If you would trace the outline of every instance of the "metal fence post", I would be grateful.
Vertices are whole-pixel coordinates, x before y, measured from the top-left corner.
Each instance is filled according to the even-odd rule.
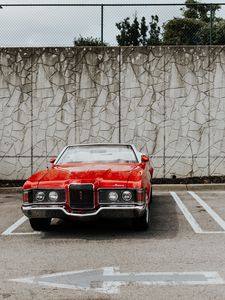
[[[101,4],[101,44],[103,47],[104,39],[104,6],[105,5]]]
[[[210,146],[211,132],[210,128],[211,116],[211,98],[210,81],[210,65],[211,61],[210,57],[211,53],[212,37],[213,25],[213,20],[212,3],[210,3],[210,30],[209,35],[210,33],[209,40],[209,58],[208,56],[209,62],[209,66],[208,73],[209,83],[208,100],[208,131],[209,129],[208,138],[208,146],[209,144],[208,151],[208,175],[210,178],[211,174],[211,167],[210,169],[211,161],[211,150]]]
[[[210,38],[209,42],[211,42],[208,44],[212,45],[212,37],[213,23],[213,17],[212,12],[213,14],[212,9],[212,3],[210,3]]]

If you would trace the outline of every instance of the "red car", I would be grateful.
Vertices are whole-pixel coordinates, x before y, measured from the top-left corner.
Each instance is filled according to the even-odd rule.
[[[88,219],[97,217],[108,218],[132,218],[134,226],[138,229],[143,230],[147,230],[149,223],[149,207],[152,200],[152,183],[151,185],[153,170],[149,157],[137,151],[133,145],[127,144],[90,144],[86,145],[66,146],[56,159],[51,159],[52,166],[51,169],[38,172],[31,176],[25,183],[23,187],[23,198],[22,211],[29,219],[31,227],[35,230],[41,231],[49,228],[52,218],[59,218]]]

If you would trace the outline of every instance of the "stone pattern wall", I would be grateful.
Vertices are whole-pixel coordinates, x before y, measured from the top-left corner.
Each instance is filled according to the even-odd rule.
[[[47,167],[50,156],[56,155],[68,144],[97,142],[102,143],[133,143],[142,151],[150,154],[155,168],[155,177],[170,177],[174,175],[179,177],[225,175],[225,47],[156,47],[74,48],[0,48],[0,179],[26,179],[31,173]]]

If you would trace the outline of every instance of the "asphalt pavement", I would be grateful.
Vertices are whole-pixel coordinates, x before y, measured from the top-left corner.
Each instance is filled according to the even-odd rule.
[[[21,189],[0,189],[0,299],[62,299],[66,300],[75,299],[174,299],[224,299],[225,289],[225,185],[213,185],[183,186],[154,186],[154,199],[151,209],[151,224],[149,230],[145,232],[138,232],[134,230],[130,221],[107,220],[94,222],[83,222],[77,223],[58,220],[53,220],[50,230],[44,233],[35,232],[31,229],[28,220],[21,214]]]

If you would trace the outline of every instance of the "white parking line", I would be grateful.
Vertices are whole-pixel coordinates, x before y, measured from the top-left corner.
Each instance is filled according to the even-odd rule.
[[[35,235],[40,234],[42,233],[38,231],[34,231],[32,232],[21,232],[11,233],[8,235],[19,235],[17,236],[22,235]]]
[[[8,236],[9,235],[27,235],[40,234],[40,232],[33,231],[35,232],[16,233],[12,232],[14,231],[25,222],[28,218],[25,216],[22,217],[16,222],[3,232],[2,235]]]
[[[225,234],[225,231],[203,231],[202,234]]]
[[[180,209],[191,226],[195,233],[203,233],[203,231],[200,226],[191,214],[187,208],[183,203],[179,197],[175,192],[170,192],[171,195]]]
[[[198,196],[195,192],[189,191],[188,192],[207,212],[214,220],[223,230],[223,231],[203,231],[199,224],[192,215],[181,199],[176,193],[177,192],[170,191],[170,195],[171,195],[188,222],[194,231],[195,233],[206,234],[225,234],[225,222],[207,203]],[[37,231],[27,232],[13,232],[26,221],[29,219],[25,216],[23,216],[17,221],[2,233],[1,235],[7,236],[12,235],[35,235],[40,234],[42,233]]]
[[[21,225],[28,219],[26,218],[28,217],[24,216],[22,217],[16,222],[12,225],[6,230],[1,234],[3,235],[9,235]]]
[[[225,229],[225,222],[211,207],[195,193],[191,191],[189,191],[189,194],[204,208],[208,213],[216,222],[224,231]]]

